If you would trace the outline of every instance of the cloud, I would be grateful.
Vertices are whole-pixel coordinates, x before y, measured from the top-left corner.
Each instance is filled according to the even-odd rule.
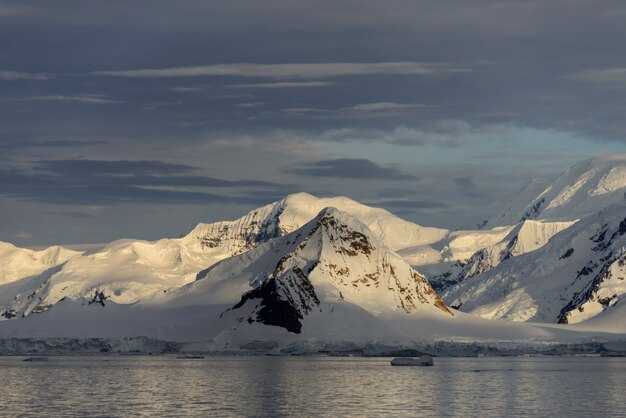
[[[285,108],[280,110],[283,112],[289,114],[299,115],[311,113],[316,114],[330,114],[335,113],[331,110],[314,108],[306,107],[292,107],[290,108]]]
[[[198,92],[205,91],[207,87],[199,86],[180,86],[176,87],[167,88],[166,91],[181,92]]]
[[[26,231],[22,230],[16,234],[15,233],[14,238],[21,239],[28,239],[32,237],[32,234]]]
[[[270,64],[239,63],[153,69],[119,70],[97,71],[90,74],[101,76],[140,78],[182,77],[217,76],[273,78],[279,79],[292,78],[296,79],[325,78],[348,76],[383,75],[429,75],[470,71],[465,68],[457,68],[447,63],[393,62],[374,62],[366,63],[330,62],[328,63],[292,63]]]
[[[616,68],[596,69],[590,69],[582,71],[566,76],[566,78],[573,80],[595,84],[614,85],[622,85],[626,86],[626,67],[614,67]]]
[[[105,145],[110,143],[106,141],[92,140],[91,141],[85,140],[22,140],[6,143],[0,143],[0,149],[5,150],[11,150],[31,148],[57,148],[70,147],[68,148],[76,147],[100,145]]]
[[[295,117],[307,117],[319,119],[358,119],[378,117],[392,117],[419,108],[430,107],[427,105],[416,103],[372,102],[374,103],[364,103],[337,109],[325,109],[309,107],[293,107],[280,109],[282,112]]]
[[[234,104],[234,106],[242,108],[257,108],[265,106],[268,103],[264,101],[258,101],[256,102],[251,102]]]
[[[318,136],[318,140],[324,140],[334,142],[379,142],[397,145],[414,146],[420,146],[427,145],[445,148],[458,148],[467,142],[473,131],[469,125],[458,124],[451,121],[441,121],[419,129],[403,126],[396,127],[390,130],[374,129],[343,128],[329,129]]]
[[[403,180],[418,180],[415,176],[403,173],[396,168],[390,167],[383,167],[367,159],[360,159],[340,158],[338,159],[326,160],[309,163],[293,170],[296,173],[303,176],[322,177],[336,177],[360,179],[380,179]]]
[[[367,202],[366,204],[373,206],[394,209],[412,209],[416,210],[421,209],[434,209],[446,207],[445,203],[439,201],[433,200],[425,201],[427,200],[386,200],[382,201],[377,201]],[[404,194],[406,195],[406,190]]]
[[[110,99],[105,96],[97,95],[49,95],[33,96],[18,98],[13,98],[3,99],[3,101],[24,102],[46,102],[51,101],[70,102],[74,102],[86,104],[107,104],[122,103],[119,101]]]
[[[266,203],[269,198],[279,197],[286,191],[291,191],[291,186],[256,180],[227,180],[191,174],[196,168],[188,165],[167,163],[162,161],[50,160],[36,161],[32,170],[0,170],[0,195],[25,200],[57,204],[90,205],[113,204],[121,202],[182,204],[191,203],[224,203],[247,204]],[[239,189],[256,189],[265,193],[257,195],[239,194],[235,192]],[[197,188],[217,188],[226,192],[218,194]],[[265,200],[259,196],[266,196]]]
[[[52,212],[51,214],[68,218],[77,219],[91,219],[98,218],[94,215],[82,212],[68,211],[64,211],[66,212]]]
[[[66,160],[41,160],[36,163],[36,168],[56,174],[69,175],[98,175],[102,174],[111,175],[135,175],[142,174],[163,175],[189,173],[195,170],[195,167],[183,164],[175,164],[161,161],[149,160],[141,160],[137,161],[125,160],[98,160],[76,159],[70,159]]]
[[[486,195],[480,191],[471,176],[464,176],[458,177],[453,179],[454,183],[460,188],[465,196],[474,197],[483,197]]]
[[[46,80],[49,78],[48,75],[44,74],[31,73],[14,71],[0,71],[0,80],[8,81],[27,80]],[[1,15],[1,8],[0,10],[0,17]]]
[[[376,102],[372,103],[367,103],[359,104],[349,107],[342,109],[348,111],[363,112],[367,112],[390,111],[412,109],[420,107],[426,107],[426,105],[415,103],[408,103],[404,104],[391,102]]]
[[[312,81],[308,82],[280,82],[260,83],[234,84],[226,86],[230,88],[245,89],[249,88],[256,89],[272,89],[295,88],[308,88],[323,87],[330,86],[338,84],[336,83],[323,81]]]

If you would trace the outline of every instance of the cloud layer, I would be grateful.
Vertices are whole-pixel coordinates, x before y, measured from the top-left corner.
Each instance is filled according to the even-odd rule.
[[[91,74],[102,76],[140,78],[187,77],[215,76],[246,77],[289,79],[306,79],[376,75],[430,75],[444,73],[470,71],[465,68],[456,68],[450,64],[442,63],[396,62],[327,62],[325,63],[288,63],[268,64],[246,63],[220,64],[184,67],[120,70],[95,71]]]
[[[455,0],[360,0],[300,2],[277,0],[250,2],[203,0],[54,1],[0,2],[0,203],[5,221],[0,220],[0,239],[26,244],[101,240],[130,236],[156,238],[170,232],[175,236],[199,221],[233,218],[294,190],[323,195],[343,194],[396,212],[421,224],[454,228],[479,222],[498,210],[530,177],[553,176],[575,161],[598,154],[622,151],[626,144],[624,89],[626,82],[626,57],[624,51],[626,4],[622,0],[477,1]]]

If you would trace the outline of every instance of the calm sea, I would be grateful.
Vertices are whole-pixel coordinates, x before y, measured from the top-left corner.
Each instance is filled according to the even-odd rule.
[[[23,362],[21,357],[0,357],[0,416],[24,416],[324,416],[491,416],[500,417],[523,416],[626,416],[626,358],[525,357],[509,358],[436,358],[434,367],[391,367],[387,358],[278,357],[210,357],[194,360],[164,356],[112,357],[50,357],[48,362]]]

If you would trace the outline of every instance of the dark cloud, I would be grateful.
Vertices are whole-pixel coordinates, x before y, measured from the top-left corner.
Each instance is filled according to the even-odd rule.
[[[172,174],[180,174],[192,172],[196,169],[191,166],[183,164],[176,164],[160,161],[154,161],[100,160],[74,159],[72,160],[42,160],[35,163],[36,168],[59,175],[76,175],[80,176],[87,175],[128,175],[151,174],[163,175]]]
[[[472,197],[485,197],[485,194],[479,190],[479,189],[471,176],[464,176],[462,177],[458,177],[453,179],[454,183],[460,188],[462,193],[467,196]]]
[[[85,146],[105,145],[110,143],[106,141],[92,140],[87,140],[83,141],[79,140],[20,140],[22,141],[6,142],[7,143],[0,142],[0,149],[7,150],[13,150],[31,148],[56,148],[60,147],[73,148]]]
[[[357,179],[377,179],[400,180],[418,180],[415,176],[403,173],[396,168],[390,167],[383,167],[367,159],[359,159],[342,158],[315,162],[305,164],[301,167],[293,169],[293,172],[303,176],[324,177],[337,177]]]
[[[3,210],[12,207],[11,233],[3,232],[7,239],[37,223],[52,238],[72,235],[72,217],[58,217],[54,224],[44,222],[47,212],[74,211],[71,205],[115,205],[115,209],[88,238],[126,234],[130,227],[140,235],[175,222],[146,217],[145,202],[151,202],[156,212],[166,204],[169,218],[199,218],[237,215],[292,191],[323,191],[325,195],[352,194],[354,198],[372,202],[388,200],[388,208],[405,213],[418,223],[453,227],[461,223],[469,225],[492,214],[530,177],[551,175],[592,154],[615,152],[626,143],[625,69],[626,5],[622,0],[477,1],[457,0],[344,0],[239,2],[216,0],[114,0],[105,2],[76,0],[22,0],[18,2],[0,2],[0,192]],[[115,229],[110,224],[127,217],[128,223]],[[446,208],[426,208],[432,202],[445,202]],[[135,201],[143,208],[130,210]]]
[[[50,214],[54,215],[61,216],[73,219],[85,219],[87,220],[96,218],[96,216],[94,215],[82,212],[66,211],[68,212],[53,212]]]
[[[161,161],[146,161],[68,160],[44,160],[35,162],[33,170],[0,170],[0,195],[20,199],[57,204],[90,205],[112,204],[121,202],[183,204],[223,203],[228,202],[240,204],[267,203],[267,198],[279,196],[278,190],[285,190],[287,186],[275,183],[253,180],[242,180],[230,181],[204,176],[188,174],[197,168],[182,164],[174,164]],[[216,193],[205,190],[189,190],[189,188],[215,188],[232,190],[249,188],[265,190],[265,193],[250,196],[243,193]]]

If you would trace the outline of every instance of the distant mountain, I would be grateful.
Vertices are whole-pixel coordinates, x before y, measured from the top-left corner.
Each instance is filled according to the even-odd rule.
[[[567,170],[553,182],[547,182],[543,180],[534,180],[514,199],[504,212],[492,218],[487,224],[487,228],[506,225],[514,225],[525,220],[536,220],[571,221],[596,212],[602,208],[606,208],[614,204],[626,204],[626,154],[613,154],[583,161],[573,166]]]
[[[617,309],[623,310],[626,297],[626,204],[613,206],[586,217],[556,235],[541,248],[517,257],[504,259],[494,268],[463,281],[444,293],[444,300],[463,311],[479,315],[484,318],[557,323],[578,323],[607,314]]]
[[[200,273],[196,282],[160,295],[144,303],[177,308],[207,304],[231,304],[223,315],[242,327],[251,322],[277,326],[299,334],[308,316],[329,316],[328,320],[339,321],[343,319],[332,315],[336,305],[346,305],[357,312],[362,310],[375,317],[387,314],[410,314],[414,312],[452,315],[424,277],[415,271],[364,225],[352,216],[333,208],[325,208],[311,221],[292,233],[260,245],[245,253],[223,261]]]

